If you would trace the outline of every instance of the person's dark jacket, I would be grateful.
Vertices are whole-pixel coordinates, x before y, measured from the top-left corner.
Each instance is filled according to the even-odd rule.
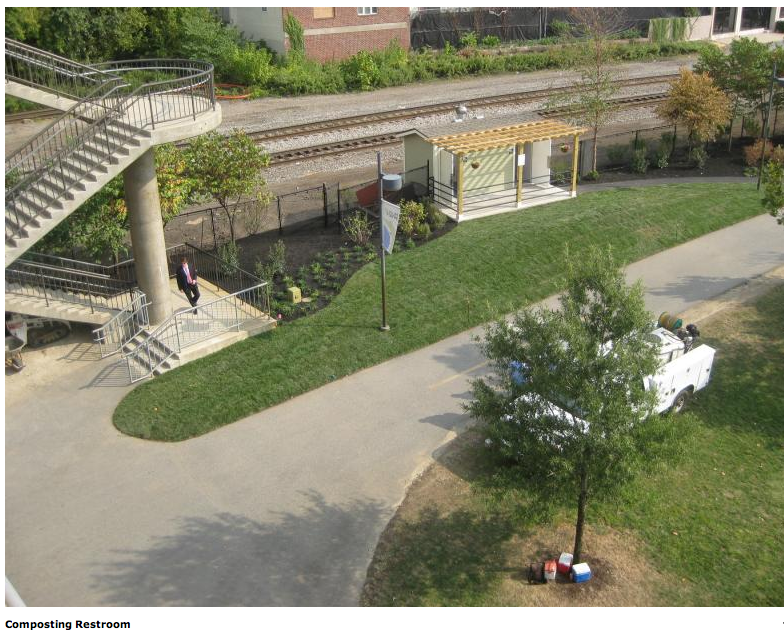
[[[184,267],[181,263],[176,272],[177,284],[179,290],[184,291],[188,285],[186,272]],[[196,270],[189,267],[191,278],[195,284],[197,279]]]

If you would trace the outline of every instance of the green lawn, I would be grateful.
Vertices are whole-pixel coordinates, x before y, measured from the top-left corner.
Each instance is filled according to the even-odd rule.
[[[575,515],[574,504],[557,505],[542,512],[537,497],[484,447],[481,428],[464,434],[412,488],[379,542],[363,593],[362,605],[536,605],[536,598],[547,597],[556,605],[640,605],[781,606],[784,602],[781,575],[782,530],[784,518],[784,286],[779,286],[754,304],[727,310],[701,324],[705,342],[718,350],[711,382],[673,422],[684,430],[680,459],[652,466],[612,501],[588,505],[586,555],[589,564],[601,571],[583,590],[569,584],[538,592],[525,583],[525,566],[572,544]],[[638,589],[650,579],[650,588]]]
[[[380,276],[378,263],[366,266],[350,279],[340,294],[326,309],[196,361],[137,387],[123,399],[114,414],[114,424],[124,433],[153,440],[176,441],[197,436],[356,371],[429,344],[554,293],[560,288],[565,244],[577,254],[592,244],[612,244],[618,257],[629,262],[761,213],[758,192],[749,184],[691,184],[596,192],[571,200],[462,224],[439,240],[387,258],[390,332],[380,333]]]

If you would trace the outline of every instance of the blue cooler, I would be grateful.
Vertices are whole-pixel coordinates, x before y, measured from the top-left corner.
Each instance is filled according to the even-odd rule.
[[[591,577],[591,572],[589,567],[587,563],[580,563],[572,566],[571,570],[572,578],[575,583],[580,583],[587,582]]]

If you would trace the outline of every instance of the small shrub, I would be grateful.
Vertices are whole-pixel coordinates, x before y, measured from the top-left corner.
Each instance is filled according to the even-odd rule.
[[[426,220],[432,230],[438,230],[444,227],[448,219],[446,215],[438,209],[437,205],[430,199],[425,199],[424,204],[426,215]]]
[[[784,20],[777,20],[775,24],[775,32],[780,33],[784,33]]]
[[[549,30],[551,35],[557,38],[567,37],[567,36],[571,35],[572,27],[570,23],[566,21],[556,19],[551,21],[549,25]]]
[[[692,148],[689,154],[689,159],[697,169],[702,170],[704,169],[707,161],[708,156],[707,152],[704,147],[700,146]]]
[[[221,260],[222,267],[225,273],[232,273],[235,269],[239,267],[240,262],[239,257],[239,247],[234,241],[230,241],[218,247],[218,256]]]
[[[267,257],[267,262],[273,275],[277,275],[284,276],[286,272],[286,250],[285,243],[281,240],[277,240],[270,248]]]
[[[454,55],[455,50],[452,44],[448,41],[446,41],[443,50],[442,54],[448,56]]]
[[[381,72],[372,55],[368,51],[362,50],[341,63],[341,68],[346,86],[352,89],[357,89],[365,91],[371,90],[379,85],[381,76]]]
[[[290,49],[290,53],[297,57],[304,57],[305,52],[304,29],[299,20],[292,14],[287,12],[284,19],[283,30],[289,38]]]
[[[426,214],[423,204],[412,201],[401,201],[400,208],[399,229],[406,237],[410,238],[414,236],[419,225],[425,221]]]
[[[273,272],[270,266],[260,260],[256,260],[254,270],[255,276],[264,281],[271,281],[273,277]]]
[[[466,48],[476,48],[478,44],[477,34],[473,31],[469,31],[460,36],[460,47],[465,49]]]
[[[227,81],[247,85],[264,86],[273,74],[272,55],[267,49],[259,48],[249,42],[242,47],[238,47],[233,53],[231,58],[228,62],[225,77]]]
[[[753,144],[744,148],[744,157],[747,165],[753,167],[758,167],[761,155],[764,140],[760,139]],[[769,159],[779,162],[784,162],[784,147],[780,145],[774,147],[772,143],[768,139],[765,146],[765,156]]]
[[[647,152],[644,147],[639,149],[634,150],[631,157],[630,166],[632,172],[639,174],[646,174],[649,164],[649,160],[647,157]]]
[[[630,28],[625,30],[618,33],[617,38],[620,39],[628,39],[630,40],[635,39],[639,39],[643,36],[639,29],[635,28]]]
[[[357,245],[361,247],[367,245],[371,239],[372,231],[372,225],[364,213],[357,212],[344,218],[341,224],[343,229],[346,233],[348,238]]]
[[[416,244],[413,238],[408,238],[405,243],[405,248],[409,250],[415,248]]]
[[[481,41],[482,46],[490,48],[496,47],[500,46],[501,42],[500,37],[492,35],[488,35],[483,37]]]
[[[598,181],[600,178],[600,173],[596,170],[591,170],[583,176],[583,180],[590,181]]]
[[[656,156],[656,166],[660,169],[664,169],[668,167],[669,163],[669,158],[670,154],[667,149],[661,146],[657,149]]]
[[[430,225],[426,222],[422,222],[417,226],[416,235],[428,241],[432,232]]]
[[[623,145],[617,145],[615,146],[611,146],[606,149],[607,157],[610,164],[614,166],[618,165],[622,165],[626,162],[626,158],[628,154],[628,147]]]

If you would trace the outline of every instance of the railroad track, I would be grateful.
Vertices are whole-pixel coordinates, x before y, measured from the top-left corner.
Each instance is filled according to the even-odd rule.
[[[6,124],[9,123],[21,121],[25,119],[32,119],[57,116],[63,113],[61,110],[50,108],[46,108],[42,109],[39,109],[6,114],[5,119]]]
[[[371,150],[401,143],[398,133],[387,133],[323,144],[270,153],[270,165],[276,165],[318,158],[326,156],[364,150]],[[666,93],[655,93],[657,94],[643,95],[616,99],[612,102],[620,109],[628,109],[653,105],[662,102],[666,97]],[[557,116],[567,114],[578,114],[571,107],[536,111],[543,116]]]
[[[476,108],[523,103],[547,99],[553,92],[552,88],[505,94],[419,106],[312,122],[253,132],[247,134],[258,143],[332,131],[393,121],[453,112],[457,106],[464,105],[469,108]],[[621,80],[616,82],[620,88],[650,85],[665,83],[679,76],[676,72],[654,76]],[[575,93],[577,88],[566,88],[561,91],[566,95]]]

